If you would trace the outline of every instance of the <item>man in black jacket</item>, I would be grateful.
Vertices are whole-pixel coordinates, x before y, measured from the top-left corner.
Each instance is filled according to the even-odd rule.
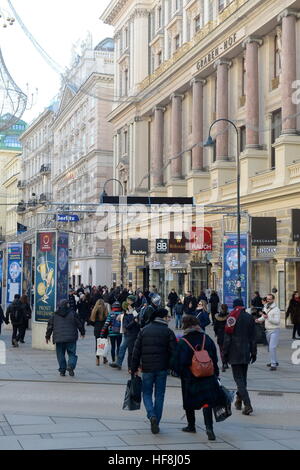
[[[67,300],[61,301],[58,309],[49,320],[46,333],[46,342],[48,343],[52,334],[53,334],[53,342],[56,346],[56,351],[60,375],[64,377],[67,369],[70,376],[74,376],[74,370],[76,366],[78,357],[76,354],[76,343],[78,339],[78,329],[80,332],[83,339],[85,335],[85,329],[77,314],[71,309]],[[66,351],[68,354],[68,367],[67,365],[65,355]]]
[[[231,365],[233,376],[237,386],[237,398],[235,404],[237,410],[242,410],[242,402],[244,402],[244,407],[243,414],[248,415],[253,412],[247,388],[247,378],[248,364],[256,362],[257,348],[255,337],[255,322],[252,316],[246,312],[241,299],[236,299],[233,303],[234,309],[227,318],[225,329],[223,348],[223,361]]]
[[[147,416],[151,423],[151,430],[153,434],[159,433],[159,424],[162,416],[167,376],[167,372],[170,367],[170,362],[176,349],[176,338],[173,331],[168,328],[168,311],[165,309],[158,309],[151,318],[151,322],[140,331],[136,340],[132,356],[131,370],[132,374],[136,374],[141,363],[143,375],[143,400],[147,412]],[[154,386],[155,402],[153,405],[153,387]]]
[[[13,303],[8,306],[6,313],[6,324],[8,324],[10,319],[13,328],[12,339],[12,343],[13,347],[19,347],[19,342],[21,338],[22,332],[22,327],[25,321],[25,315],[22,304],[20,300],[20,294],[15,294]]]

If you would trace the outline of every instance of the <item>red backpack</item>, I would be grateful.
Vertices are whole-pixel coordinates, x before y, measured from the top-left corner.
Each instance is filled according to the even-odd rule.
[[[185,338],[182,338],[194,352],[191,365],[190,370],[193,375],[198,378],[203,377],[211,377],[214,373],[214,367],[213,362],[208,353],[204,348],[205,344],[205,333],[203,336],[203,341],[201,350],[197,350],[198,346],[197,344],[195,349]]]

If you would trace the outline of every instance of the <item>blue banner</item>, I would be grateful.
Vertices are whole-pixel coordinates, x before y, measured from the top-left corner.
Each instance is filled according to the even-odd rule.
[[[68,284],[69,286],[68,277],[68,267],[69,245],[68,233],[58,233],[57,250],[57,276],[56,299],[56,306],[59,306],[60,301],[64,300],[68,300]]]
[[[7,289],[6,304],[8,305],[12,303],[16,294],[22,296],[22,245],[20,244],[8,243],[7,266]]]
[[[232,309],[234,299],[237,299],[237,289],[238,267],[237,233],[225,234],[223,241],[223,303],[228,305],[229,309]],[[240,254],[241,276],[241,295],[246,308],[248,305],[248,234],[241,234],[240,239]]]
[[[22,294],[23,294],[27,295],[29,303],[31,306],[31,301],[32,277],[32,245],[27,243],[24,243],[23,248],[23,271],[22,290]]]
[[[57,217],[57,222],[79,222],[79,216],[75,214],[66,215],[62,214],[58,214]]]
[[[2,303],[2,294],[3,278],[3,251],[0,251],[0,306]]]

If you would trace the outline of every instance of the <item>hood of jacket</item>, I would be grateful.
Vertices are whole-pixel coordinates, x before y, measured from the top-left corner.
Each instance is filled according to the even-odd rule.
[[[64,308],[60,308],[54,313],[62,317],[66,317],[70,311],[70,308],[66,307],[62,307]]]

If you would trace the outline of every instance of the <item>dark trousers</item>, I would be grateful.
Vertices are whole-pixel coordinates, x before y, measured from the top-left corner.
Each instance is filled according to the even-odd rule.
[[[23,325],[19,327],[19,339],[22,341],[24,341],[26,330],[26,328],[27,330],[26,325]]]
[[[296,334],[297,331],[298,337],[300,337],[300,324],[294,324],[293,329],[293,338],[295,338]]]
[[[22,325],[13,325],[12,342],[13,345],[13,341],[16,340],[18,343],[21,338],[22,329]]]
[[[112,361],[115,362],[116,352],[118,357],[120,347],[122,340],[122,335],[117,335],[119,336],[110,336],[111,348],[111,353]]]
[[[245,406],[247,406],[251,405],[250,398],[247,389],[247,376],[248,364],[239,364],[237,365],[231,365],[234,380],[237,386],[237,396],[243,401]]]
[[[204,421],[206,428],[211,429],[213,429],[213,419],[212,408],[210,407],[206,407],[208,408],[203,408],[203,413]],[[195,427],[195,410],[186,410],[185,409],[187,418],[188,424],[191,427]]]

